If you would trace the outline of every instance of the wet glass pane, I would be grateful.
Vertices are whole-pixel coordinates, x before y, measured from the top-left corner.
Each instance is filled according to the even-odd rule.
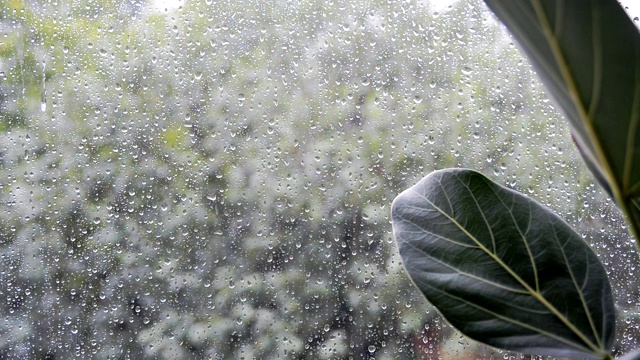
[[[390,230],[390,203],[397,194],[433,170],[448,167],[470,167],[549,206],[582,231],[610,271],[619,313],[617,350],[638,348],[640,313],[635,267],[639,262],[621,216],[587,170],[574,147],[563,119],[556,111],[517,46],[480,1],[219,1],[213,0],[131,1],[78,0],[73,2],[0,0],[0,359],[110,359],[275,358],[478,359],[525,358],[483,346],[458,334],[423,298],[405,274]]]

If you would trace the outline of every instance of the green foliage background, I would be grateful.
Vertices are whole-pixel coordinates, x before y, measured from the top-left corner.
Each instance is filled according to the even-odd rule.
[[[595,229],[582,235],[595,245],[610,274],[620,314],[621,349],[638,346],[638,288],[633,271],[638,263],[620,217],[580,161],[560,116],[552,108],[526,61],[481,3],[467,0],[437,12],[423,2],[352,1],[348,3],[277,1],[185,2],[182,8],[160,13],[144,3],[87,1],[67,3],[0,0],[0,284],[0,358],[348,358],[416,358],[490,356],[494,350],[464,343],[418,295],[404,272],[392,240],[389,207],[394,196],[435,168],[472,167],[545,203],[581,229]]]

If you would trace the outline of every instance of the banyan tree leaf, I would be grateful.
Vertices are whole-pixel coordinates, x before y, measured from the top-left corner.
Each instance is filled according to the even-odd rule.
[[[447,169],[434,172],[396,197],[392,205],[393,232],[405,267],[416,286],[452,325],[471,338],[499,348],[542,355],[599,359],[608,358],[614,340],[615,316],[611,288],[604,269],[594,253],[578,234],[548,209],[526,196],[497,184],[475,171],[463,169]]]
[[[486,4],[509,29],[529,58],[551,96],[563,111],[569,122],[573,136],[586,163],[595,176],[627,216],[637,241],[640,234],[640,34],[631,20],[616,0],[485,0]]]

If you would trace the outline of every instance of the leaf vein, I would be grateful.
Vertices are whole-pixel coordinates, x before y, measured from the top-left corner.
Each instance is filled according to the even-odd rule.
[[[589,277],[589,266],[586,266],[586,270],[582,280],[582,284],[578,284],[576,277],[571,266],[571,262],[568,258],[563,244],[561,244],[556,227],[552,225],[554,237],[555,241],[558,245],[563,257],[565,265],[568,271],[575,288],[578,293],[583,309],[588,320],[595,339],[599,348],[603,348],[602,342],[590,311],[586,300],[584,296],[584,292],[588,283]],[[587,258],[587,265],[588,263],[588,256]]]
[[[507,286],[485,278],[476,275],[468,272],[463,271],[444,261],[435,257],[429,253],[409,242],[405,242],[406,245],[411,247],[416,251],[438,263],[450,269],[457,274],[471,278],[484,283],[489,284],[502,289],[512,292],[520,294],[529,295],[528,291]]]
[[[586,352],[590,352],[590,349],[579,343],[574,342],[539,328],[526,323],[521,322],[492,311],[477,304],[458,297],[428,284],[424,284],[428,287],[444,295],[457,300],[463,303],[473,307],[488,314],[508,323],[510,323],[536,332],[542,335],[576,348]]]
[[[592,12],[593,16],[592,21],[592,30],[593,62],[593,79],[591,99],[587,116],[592,119],[593,119],[599,105],[602,87],[603,72],[602,33],[602,19],[600,9],[596,8],[596,4],[592,1]]]
[[[631,111],[631,118],[629,122],[629,128],[627,134],[627,141],[623,185],[625,193],[625,196],[632,196],[637,190],[636,188],[640,187],[640,182],[637,182],[635,185],[631,186],[631,177],[633,170],[634,161],[636,150],[636,140],[640,134],[638,132],[640,129],[639,122],[640,124],[640,54],[638,54],[638,50],[636,50],[635,67],[635,84],[632,108]]]
[[[473,192],[471,189],[469,184],[467,184],[463,183],[473,201],[482,217],[482,218],[491,238],[493,250],[493,254],[497,256],[497,248],[496,239],[491,226],[489,222],[486,217],[484,212]]]

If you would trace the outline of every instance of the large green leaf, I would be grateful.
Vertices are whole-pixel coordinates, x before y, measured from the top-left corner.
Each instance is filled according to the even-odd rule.
[[[393,231],[405,267],[415,284],[452,325],[471,338],[500,348],[543,355],[606,358],[612,346],[614,336],[615,318],[611,289],[604,268],[588,245],[563,220],[532,199],[495,183],[479,173],[464,169],[447,169],[432,173],[397,197],[392,204]]]
[[[512,33],[528,56],[549,92],[563,111],[569,121],[574,138],[588,166],[629,218],[632,231],[637,238],[640,233],[640,33],[616,0],[484,0],[487,4]]]

